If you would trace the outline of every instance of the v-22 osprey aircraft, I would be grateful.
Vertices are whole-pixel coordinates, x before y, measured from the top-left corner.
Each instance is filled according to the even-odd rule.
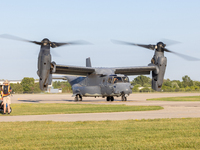
[[[52,42],[46,38],[40,42],[27,40],[17,37],[5,34],[0,36],[0,37],[5,38],[22,41],[33,43],[41,46],[38,58],[38,69],[37,73],[39,77],[40,90],[46,91],[48,87],[52,82],[52,74],[65,75],[61,77],[53,77],[53,79],[62,79],[67,80],[71,85],[75,101],[82,101],[82,97],[106,97],[106,101],[113,101],[115,97],[121,97],[121,101],[126,101],[128,96],[132,93],[133,86],[130,84],[128,76],[131,75],[149,75],[152,71],[152,88],[156,91],[161,91],[162,83],[163,85],[164,76],[167,64],[167,59],[164,55],[164,52],[168,52],[176,54],[186,59],[191,60],[199,60],[199,59],[181,54],[173,52],[165,48],[167,46],[163,42],[159,42],[155,45],[148,44],[150,45],[137,44],[128,42],[120,41],[114,41],[115,43],[120,44],[130,45],[137,46],[149,49],[155,51],[150,63],[146,66],[117,67],[109,68],[100,68],[92,67],[90,58],[86,58],[86,66],[84,67],[64,65],[60,65],[53,62],[51,60],[50,48],[54,48],[65,45],[71,45],[82,44],[79,42],[68,42],[62,43]]]

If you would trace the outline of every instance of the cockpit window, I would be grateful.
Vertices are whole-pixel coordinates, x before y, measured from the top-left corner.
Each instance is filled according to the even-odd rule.
[[[112,81],[112,77],[109,77],[108,79],[108,83],[111,83]]]
[[[127,77],[122,77],[124,82],[129,82],[129,78]]]
[[[120,77],[114,77],[113,82],[114,83],[118,83],[123,82],[122,78]]]

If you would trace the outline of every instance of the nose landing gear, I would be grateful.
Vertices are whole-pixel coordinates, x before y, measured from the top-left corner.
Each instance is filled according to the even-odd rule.
[[[122,101],[127,101],[127,97],[124,96],[126,95],[122,95],[121,98]]]
[[[125,93],[123,92],[121,92],[121,100],[123,101],[127,101],[127,98]]]
[[[79,94],[77,94],[74,99],[76,101],[82,101],[82,96]]]

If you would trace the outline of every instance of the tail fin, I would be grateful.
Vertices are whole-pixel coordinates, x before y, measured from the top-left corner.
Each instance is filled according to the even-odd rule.
[[[91,64],[91,62],[90,57],[86,59],[86,67],[92,67]]]

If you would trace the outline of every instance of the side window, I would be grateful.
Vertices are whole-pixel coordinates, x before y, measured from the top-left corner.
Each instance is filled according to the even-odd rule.
[[[116,76],[114,79],[114,82],[112,83],[117,83],[118,80]]]
[[[108,79],[108,83],[111,83],[112,81],[112,77],[109,77]]]

